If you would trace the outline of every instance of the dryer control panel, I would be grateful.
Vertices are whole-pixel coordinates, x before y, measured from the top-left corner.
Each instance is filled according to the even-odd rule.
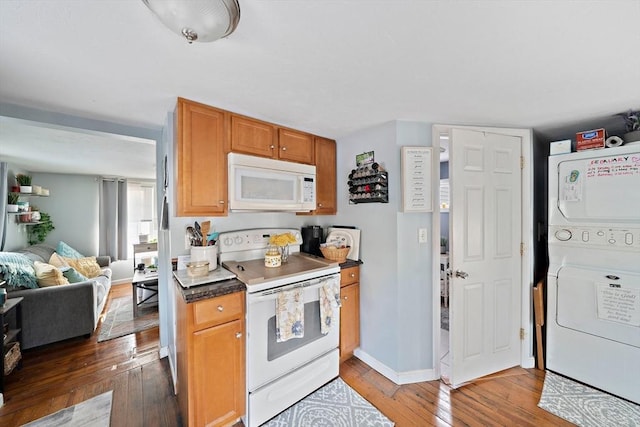
[[[565,244],[573,246],[600,248],[610,248],[621,249],[640,250],[640,228],[625,228],[603,227],[549,226],[549,244]]]

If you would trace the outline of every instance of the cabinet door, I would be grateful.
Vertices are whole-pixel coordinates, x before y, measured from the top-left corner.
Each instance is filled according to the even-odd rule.
[[[359,346],[360,319],[359,312],[359,284],[355,283],[341,288],[341,294],[342,304],[340,322],[340,360],[341,362],[349,358],[353,355],[353,351]]]
[[[223,111],[183,99],[178,99],[176,128],[177,138],[177,147],[176,151],[178,167],[177,186],[177,216],[217,216],[226,215],[227,183],[227,172],[225,150],[226,141],[225,122],[227,117]]]
[[[290,129],[278,128],[278,148],[279,146],[278,159],[283,160],[314,165],[314,141],[312,135],[296,131]]]
[[[193,333],[193,381],[195,420],[195,426],[210,426],[226,425],[244,415],[245,401],[244,361],[245,357],[244,334],[244,321],[239,319],[234,321]]]
[[[241,153],[249,154],[263,157],[276,158],[277,154],[277,143],[275,127],[268,123],[236,115],[231,115],[231,151]]]
[[[324,138],[315,137],[315,159],[317,183],[317,189],[316,193],[317,201],[317,207],[314,214],[331,215],[336,214],[337,210],[336,197],[336,146],[335,141]]]

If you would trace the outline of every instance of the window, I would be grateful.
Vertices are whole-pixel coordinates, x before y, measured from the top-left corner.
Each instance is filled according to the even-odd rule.
[[[129,181],[127,189],[128,233],[128,258],[133,259],[133,245],[138,243],[153,242],[157,241],[158,231],[158,220],[156,206],[156,187],[155,182],[147,181]]]

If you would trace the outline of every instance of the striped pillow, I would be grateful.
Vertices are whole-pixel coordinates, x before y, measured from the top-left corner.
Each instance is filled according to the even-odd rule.
[[[7,288],[15,289],[26,288],[38,288],[37,280],[36,277],[32,262],[29,258],[22,254],[10,252],[0,252],[0,273],[7,282]]]

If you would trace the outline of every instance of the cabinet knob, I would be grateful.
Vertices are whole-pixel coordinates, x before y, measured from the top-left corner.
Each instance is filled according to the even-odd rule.
[[[286,151],[287,149],[287,147],[282,147],[282,151]]]
[[[218,311],[221,312],[224,310],[223,306],[221,305],[220,304],[217,308]]]
[[[318,203],[318,207],[322,207],[323,206],[322,203]]]
[[[224,200],[220,200],[219,203],[219,204],[223,204],[226,202]]]
[[[270,149],[274,150],[273,149],[276,147],[274,145],[270,145]]]
[[[350,276],[351,278],[355,278],[355,273],[351,273]]]
[[[349,299],[347,298],[349,297],[345,296],[343,298],[345,301]]]
[[[235,335],[236,338],[238,339],[242,337],[242,333],[241,332],[237,332]]]

